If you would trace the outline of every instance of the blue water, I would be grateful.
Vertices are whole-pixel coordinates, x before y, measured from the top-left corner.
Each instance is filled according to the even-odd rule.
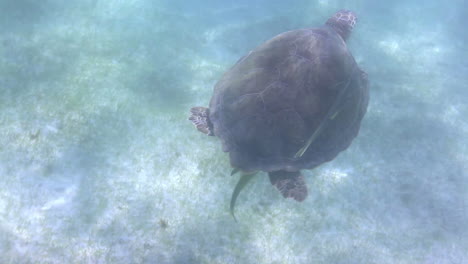
[[[468,263],[468,93],[468,33],[466,29],[467,1],[394,1],[352,0],[236,1],[119,1],[0,0],[0,263],[404,263]],[[354,10],[360,19],[347,44],[358,63],[369,75],[371,99],[360,133],[349,149],[332,161],[305,173],[310,195],[303,203],[283,198],[262,173],[242,193],[237,202],[237,224],[229,214],[229,201],[238,177],[231,177],[228,155],[222,152],[219,140],[198,133],[187,119],[190,106],[208,105],[213,86],[223,73],[248,51],[277,34],[292,29],[322,25],[333,13],[342,8]]]

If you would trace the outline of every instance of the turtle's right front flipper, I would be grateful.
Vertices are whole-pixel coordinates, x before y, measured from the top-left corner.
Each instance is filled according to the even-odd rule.
[[[188,119],[196,126],[197,130],[201,132],[210,136],[214,136],[213,130],[213,126],[209,119],[209,109],[205,107],[194,107],[189,111],[191,111],[191,115]]]

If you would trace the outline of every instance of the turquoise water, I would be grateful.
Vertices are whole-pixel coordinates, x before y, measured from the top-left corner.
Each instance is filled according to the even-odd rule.
[[[386,4],[371,0],[267,1],[196,1],[64,1],[0,0],[0,253],[1,263],[468,263],[468,103],[468,58],[466,22],[468,7],[465,1],[393,1]],[[236,208],[237,224],[229,214],[229,203],[237,178],[231,176],[228,155],[222,152],[219,140],[198,133],[187,119],[190,106],[208,105],[213,86],[224,71],[250,50],[278,33],[293,29],[319,25],[340,8],[353,9],[360,18],[348,44],[358,63],[369,74],[371,98],[359,135],[350,147],[333,161],[305,174],[310,196],[302,203],[283,199],[264,174],[259,175],[240,195]]]

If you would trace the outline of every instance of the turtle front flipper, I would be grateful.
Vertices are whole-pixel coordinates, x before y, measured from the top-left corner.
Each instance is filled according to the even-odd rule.
[[[297,201],[301,202],[307,197],[308,193],[306,184],[303,176],[300,171],[291,172],[283,171],[277,171],[273,172],[268,172],[271,184],[273,185],[280,191],[284,198],[293,198]]]
[[[210,120],[209,119],[209,109],[205,107],[194,107],[190,109],[191,115],[188,119],[196,126],[197,130],[201,132],[210,136],[214,136],[213,130],[213,126]]]

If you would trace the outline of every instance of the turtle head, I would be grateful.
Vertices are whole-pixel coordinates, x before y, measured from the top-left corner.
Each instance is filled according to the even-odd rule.
[[[330,26],[346,41],[355,25],[357,20],[357,18],[354,12],[347,10],[340,10],[327,20],[326,25]]]

